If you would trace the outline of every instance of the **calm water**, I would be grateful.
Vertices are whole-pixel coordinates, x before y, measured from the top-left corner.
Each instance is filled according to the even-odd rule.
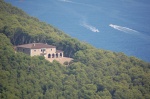
[[[123,52],[127,55],[131,56],[135,56],[143,60],[150,62],[150,6],[150,1],[148,0],[43,0],[4,0],[8,2],[9,2],[13,5],[18,7],[24,10],[24,11],[32,16],[36,17],[43,21],[53,25],[71,36],[77,38],[82,41],[87,42],[98,48],[109,50],[117,52]]]

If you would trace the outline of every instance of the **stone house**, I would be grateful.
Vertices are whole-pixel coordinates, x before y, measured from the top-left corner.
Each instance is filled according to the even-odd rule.
[[[25,53],[31,56],[38,56],[36,55],[40,56],[44,56],[46,58],[63,58],[63,51],[59,50],[56,50],[56,46],[54,46],[42,43],[32,43],[28,44],[25,44],[16,46],[16,51]]]

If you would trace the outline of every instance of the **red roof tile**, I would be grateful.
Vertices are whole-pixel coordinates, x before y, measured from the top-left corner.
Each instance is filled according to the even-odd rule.
[[[42,43],[31,43],[29,44],[18,45],[17,47],[27,48],[34,49],[47,48],[57,48],[54,46]]]

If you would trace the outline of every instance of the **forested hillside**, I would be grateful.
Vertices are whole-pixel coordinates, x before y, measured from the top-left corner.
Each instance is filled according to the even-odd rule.
[[[92,48],[92,47],[86,44],[82,43],[77,40],[72,38],[65,34],[61,31],[57,29],[50,25],[40,21],[36,18],[31,17],[21,10],[15,7],[13,7],[9,4],[7,4],[2,0],[0,0],[0,32],[5,34],[11,41],[12,44],[15,45],[23,44],[27,43],[36,42],[42,42],[50,44],[55,45],[60,48],[57,48],[65,51],[66,55],[72,57],[74,53],[80,50],[88,48]]]
[[[150,99],[150,64],[138,59],[134,57],[128,57],[122,53],[118,53],[97,49],[88,44],[81,42],[76,39],[72,38],[61,31],[48,24],[42,22],[37,19],[30,16],[21,10],[6,3],[2,0],[0,0],[0,99]],[[14,45],[29,43],[34,42],[42,42],[50,44],[55,45],[60,49],[65,51],[65,55],[74,58],[74,61],[67,67],[65,67],[56,61],[51,63],[40,56],[31,57],[23,53],[15,53],[13,46]]]

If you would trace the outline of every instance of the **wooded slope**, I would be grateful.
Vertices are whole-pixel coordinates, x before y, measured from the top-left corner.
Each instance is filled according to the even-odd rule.
[[[72,38],[61,31],[48,24],[41,22],[37,19],[29,16],[21,10],[6,3],[2,0],[0,0],[0,98],[3,99],[50,99],[48,98],[55,99],[150,99],[150,64],[140,60],[134,57],[128,57],[122,53],[118,53],[97,49],[93,47],[88,44],[81,42],[76,39]],[[69,56],[74,58],[74,62],[70,63],[69,67],[65,67],[56,61],[51,63],[45,60],[44,57],[39,56],[31,57],[23,53],[15,53],[13,46],[14,45],[29,43],[34,41],[39,42],[46,42],[49,44],[56,45],[60,49],[65,51],[65,55]]]

